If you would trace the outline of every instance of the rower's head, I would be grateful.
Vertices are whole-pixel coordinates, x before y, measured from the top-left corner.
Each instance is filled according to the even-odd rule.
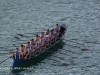
[[[31,41],[34,41],[34,39],[31,39]]]
[[[38,35],[35,36],[38,37]]]
[[[21,47],[24,47],[24,45],[21,45]]]
[[[29,40],[27,43],[28,44],[30,44]]]
[[[49,29],[45,30],[48,32],[49,32]]]
[[[44,34],[44,32],[41,32],[41,34]]]
[[[56,27],[58,27],[58,24],[56,24]]]

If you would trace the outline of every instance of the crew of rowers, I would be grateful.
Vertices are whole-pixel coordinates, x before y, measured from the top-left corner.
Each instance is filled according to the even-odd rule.
[[[54,30],[50,30],[48,28],[45,33],[43,32],[39,35],[41,36],[36,35],[35,39],[33,39],[29,42],[27,42],[26,46],[22,45],[21,44],[20,48],[16,48],[16,51],[14,55],[12,56],[16,59],[22,59],[29,58],[33,57],[42,52],[47,48],[50,46],[59,39],[60,30],[60,26],[59,28],[58,24],[56,24],[56,28],[55,26]]]

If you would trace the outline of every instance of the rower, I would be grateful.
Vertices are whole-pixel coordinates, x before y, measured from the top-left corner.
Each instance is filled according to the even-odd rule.
[[[49,44],[50,46],[53,42],[53,36],[51,31],[48,36]]]
[[[48,38],[47,34],[44,38],[44,42],[45,48],[47,48],[49,44],[48,42]]]
[[[49,31],[50,32],[48,28],[46,31],[46,35],[49,35]]]
[[[39,39],[41,40],[36,43],[38,43],[38,47],[39,53],[42,52],[44,43],[43,42],[42,40],[44,39]]]
[[[57,35],[59,35],[56,31],[56,29],[54,29],[53,34],[53,38],[55,42],[57,40],[59,36]]]
[[[43,31],[40,35],[40,38],[43,39],[45,35]]]
[[[36,43],[39,39],[39,36],[37,34],[34,40]]]
[[[15,59],[20,59],[20,52],[18,48],[16,48],[15,57]]]
[[[41,41],[41,49],[42,51],[46,48],[45,47],[44,37]]]
[[[33,50],[31,49],[29,51],[30,53],[30,57],[33,57],[34,55]]]
[[[56,24],[56,28],[55,29],[58,34],[60,34],[60,26],[59,28],[58,24]]]
[[[21,45],[19,51],[20,49],[21,54],[20,52],[21,58],[24,58],[25,52],[25,46],[23,45]]]
[[[34,46],[35,44],[35,42],[33,38],[31,41],[31,45]]]
[[[27,53],[25,57],[26,58],[24,59],[29,58],[33,57],[33,52],[31,48]]]
[[[30,42],[27,42],[26,46],[26,50],[31,49],[31,48],[32,44],[31,46]]]
[[[31,47],[34,49],[35,56],[36,55],[39,53],[39,46],[37,41],[35,45],[36,46]]]
[[[35,46],[31,46],[33,47],[31,48],[33,52],[33,53],[35,57],[37,53],[37,49],[36,44]]]

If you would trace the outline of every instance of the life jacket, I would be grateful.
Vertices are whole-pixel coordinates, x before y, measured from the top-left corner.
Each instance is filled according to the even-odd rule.
[[[15,59],[20,59],[20,51],[17,50],[15,53]]]

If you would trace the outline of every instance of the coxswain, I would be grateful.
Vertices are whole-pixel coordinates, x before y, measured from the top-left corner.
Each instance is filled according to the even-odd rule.
[[[60,26],[59,28],[58,24],[56,24],[56,28],[55,29],[58,34],[60,34]]]
[[[20,51],[17,47],[16,49],[15,55],[15,59],[20,59]]]

